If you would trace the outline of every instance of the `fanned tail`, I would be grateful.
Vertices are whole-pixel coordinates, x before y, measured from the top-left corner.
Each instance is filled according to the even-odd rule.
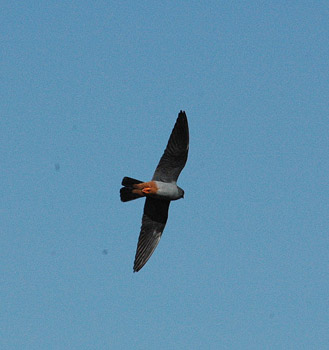
[[[122,202],[126,202],[129,201],[143,197],[144,196],[136,193],[133,193],[133,185],[136,184],[142,183],[143,181],[138,180],[128,177],[124,177],[122,181],[122,185],[125,186],[120,189],[120,198]]]

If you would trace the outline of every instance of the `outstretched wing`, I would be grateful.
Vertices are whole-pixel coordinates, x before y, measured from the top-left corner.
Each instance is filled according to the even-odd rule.
[[[189,145],[189,134],[188,123],[186,115],[184,111],[180,111],[166,148],[162,156],[153,176],[152,180],[160,181],[165,182],[177,182],[178,177],[185,165],[187,160]]]
[[[170,201],[152,198],[148,197],[145,202],[141,230],[139,237],[135,259],[134,264],[134,272],[139,271],[146,263],[151,256],[158,244],[167,221],[169,205]]]

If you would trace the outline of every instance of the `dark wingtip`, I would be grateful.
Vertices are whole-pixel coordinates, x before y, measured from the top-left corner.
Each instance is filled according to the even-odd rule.
[[[179,121],[181,123],[185,124],[189,123],[187,121],[187,117],[185,111],[181,110],[180,111],[178,115],[177,121]]]

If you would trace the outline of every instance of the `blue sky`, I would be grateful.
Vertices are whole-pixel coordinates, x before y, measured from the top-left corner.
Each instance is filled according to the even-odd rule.
[[[327,1],[55,1],[3,1],[1,15],[0,181],[1,349],[290,349],[329,349],[329,185],[329,105],[329,7]],[[119,199],[120,183],[123,175],[149,181],[163,151],[180,109],[186,110],[190,127],[190,152],[187,164],[178,182],[185,191],[185,199],[172,203],[168,222],[158,248],[142,271],[133,274],[132,269],[141,220],[143,200],[122,204]]]

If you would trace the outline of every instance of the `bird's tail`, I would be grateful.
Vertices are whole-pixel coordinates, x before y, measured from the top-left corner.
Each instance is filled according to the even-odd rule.
[[[125,202],[140,198],[144,196],[133,192],[133,185],[136,184],[142,183],[144,181],[140,181],[129,177],[124,177],[122,181],[122,185],[125,186],[120,189],[120,198],[122,202]]]

